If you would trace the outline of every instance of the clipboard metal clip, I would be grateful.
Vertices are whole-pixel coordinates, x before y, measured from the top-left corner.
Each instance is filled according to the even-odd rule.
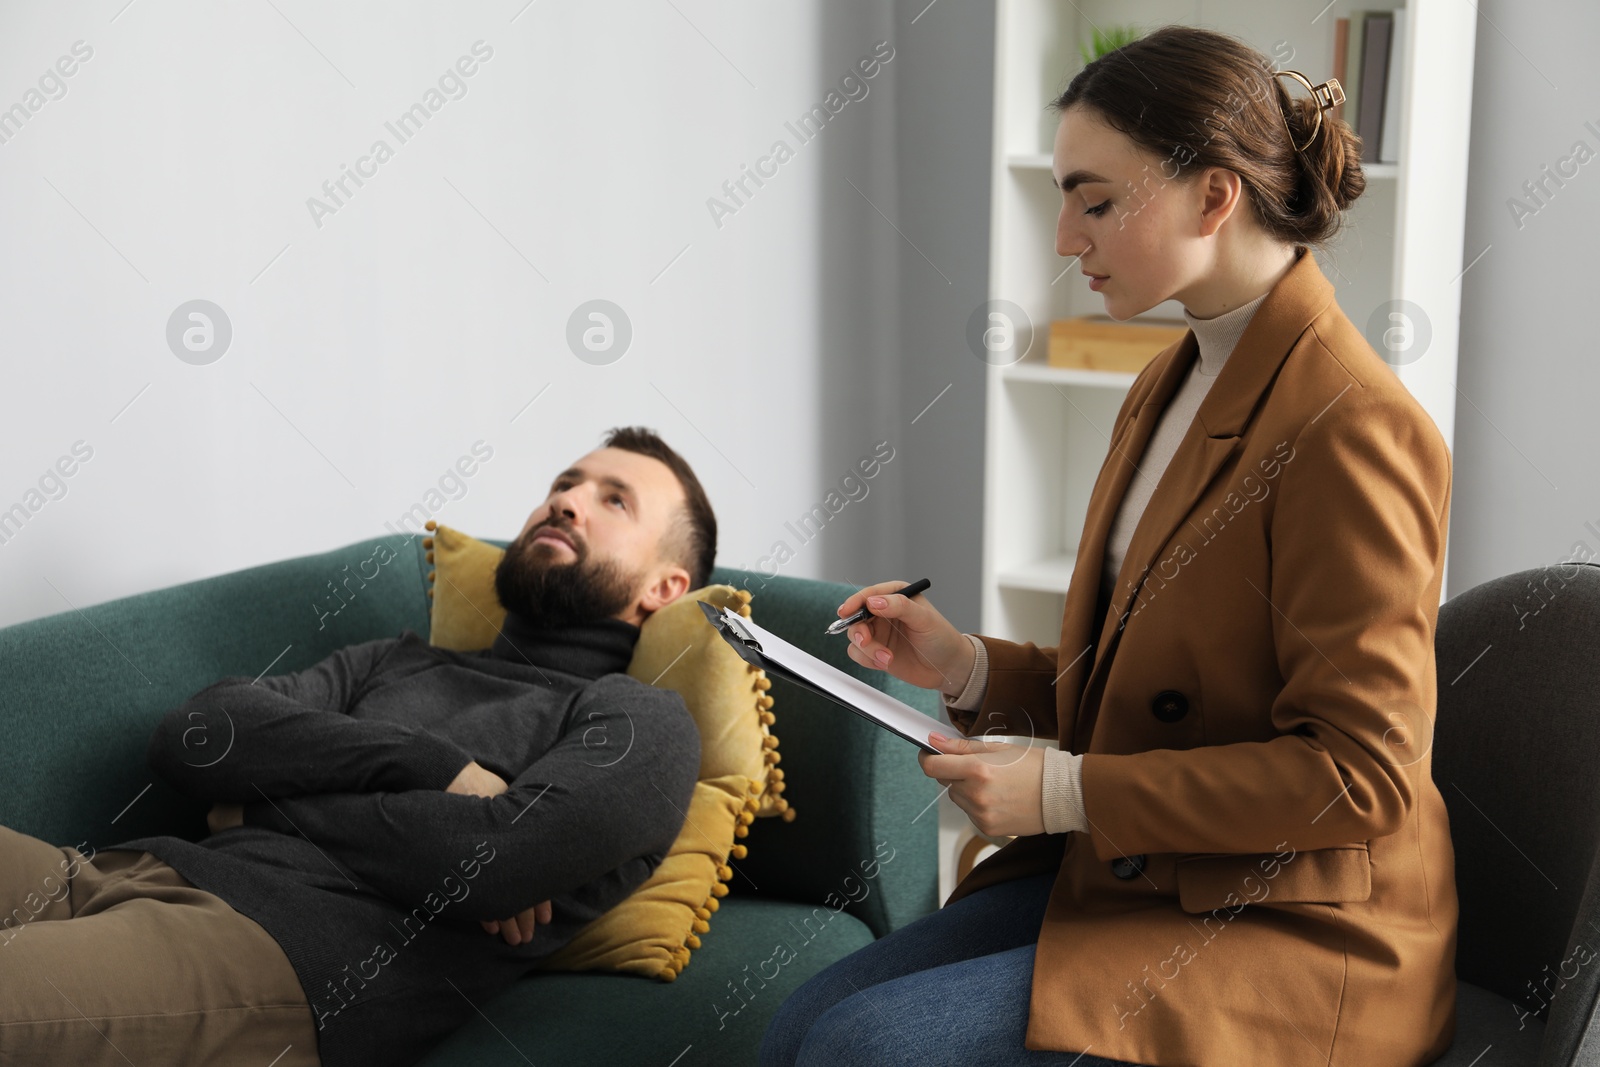
[[[765,666],[761,660],[762,646],[752,633],[742,625],[739,617],[723,611],[702,600],[698,605],[712,626],[731,638],[730,642],[743,659],[758,666]]]
[[[937,725],[937,720],[928,717],[888,696],[867,691],[854,696],[847,690],[853,687],[867,688],[860,679],[845,675],[836,668],[800,649],[785,646],[781,638],[774,634],[775,648],[781,655],[775,658],[764,652],[752,624],[735,613],[700,600],[699,606],[713,629],[744,661],[767,672],[768,677],[788,682],[846,708],[855,714],[931,753],[939,751],[925,739],[924,726]],[[864,698],[874,698],[867,701],[878,710],[868,710],[859,703]],[[900,717],[896,709],[902,710],[906,717]]]

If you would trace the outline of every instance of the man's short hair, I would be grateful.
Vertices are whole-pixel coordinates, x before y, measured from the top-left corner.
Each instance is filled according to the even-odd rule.
[[[603,446],[633,452],[659,460],[673,472],[684,492],[685,499],[682,511],[675,520],[665,542],[664,554],[678,561],[690,574],[690,590],[699,589],[709,583],[716,553],[717,527],[715,515],[705,492],[689,464],[653,431],[644,427],[618,427],[609,431]]]

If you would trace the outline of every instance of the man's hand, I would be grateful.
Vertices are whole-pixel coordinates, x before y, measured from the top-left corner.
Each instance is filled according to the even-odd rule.
[[[508,784],[501,777],[472,761],[467,764],[446,788],[446,793],[484,797],[492,797],[508,791]]]
[[[936,733],[930,735],[930,742],[944,754],[918,753],[918,759],[925,774],[949,788],[949,795],[980,832],[993,837],[1038,835],[1044,833],[1042,790],[1044,749],[1003,742],[951,739]]]
[[[536,923],[550,924],[552,920],[551,902],[547,900],[536,905],[507,920],[493,921],[482,921],[481,926],[492,935],[500,932],[507,943],[514,946],[531,941]]]
[[[509,945],[515,946],[531,941],[536,924],[541,923],[548,925],[552,920],[551,902],[546,900],[508,919],[493,921],[481,921],[482,927],[491,935],[500,934]],[[506,792],[509,786],[503,779],[473,761],[466,765],[447,788],[446,792],[469,796],[491,797]]]
[[[207,817],[207,824],[212,834],[219,833],[226,829],[243,825],[243,804],[231,804],[217,803],[209,811]]]

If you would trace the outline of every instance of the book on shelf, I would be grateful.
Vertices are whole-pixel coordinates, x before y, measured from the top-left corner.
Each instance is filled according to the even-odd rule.
[[[1388,78],[1389,57],[1393,19],[1390,12],[1369,12],[1363,24],[1364,38],[1360,69],[1361,102],[1357,117],[1357,132],[1362,141],[1361,162],[1378,162],[1383,120],[1385,90]]]
[[[1385,103],[1379,141],[1378,162],[1398,162],[1400,143],[1400,127],[1403,105],[1403,92],[1402,79],[1406,37],[1407,13],[1405,9],[1396,9],[1393,13],[1393,20],[1388,62],[1388,72],[1384,89]]]
[[[1355,11],[1349,17],[1336,20],[1334,28],[1334,77],[1339,79],[1347,100],[1332,111],[1335,118],[1344,119],[1362,139],[1362,163],[1398,163],[1407,18],[1406,9]]]
[[[1333,75],[1340,83],[1345,93],[1345,100],[1330,109],[1328,116],[1337,121],[1344,118],[1346,104],[1349,103],[1353,88],[1350,84],[1347,72],[1350,23],[1350,18],[1338,18],[1335,24]]]
[[[1346,96],[1343,107],[1343,118],[1353,130],[1356,126],[1360,103],[1361,88],[1359,76],[1365,16],[1364,12],[1353,12],[1348,19],[1347,47],[1344,66],[1336,70],[1335,74],[1340,80]]]

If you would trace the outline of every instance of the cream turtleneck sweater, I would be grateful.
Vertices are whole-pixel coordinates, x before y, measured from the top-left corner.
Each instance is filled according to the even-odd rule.
[[[1104,553],[1100,593],[1109,601],[1135,529],[1161,477],[1202,402],[1265,295],[1211,319],[1197,319],[1184,310],[1185,323],[1197,338],[1199,357],[1163,411],[1112,522]],[[1043,823],[1047,834],[1088,830],[1081,789],[1081,756],[1058,746],[1045,747],[1042,776]],[[968,634],[976,655],[974,667],[960,696],[944,698],[947,706],[959,710],[975,710],[981,706],[986,688],[988,667],[985,647],[975,636]]]

